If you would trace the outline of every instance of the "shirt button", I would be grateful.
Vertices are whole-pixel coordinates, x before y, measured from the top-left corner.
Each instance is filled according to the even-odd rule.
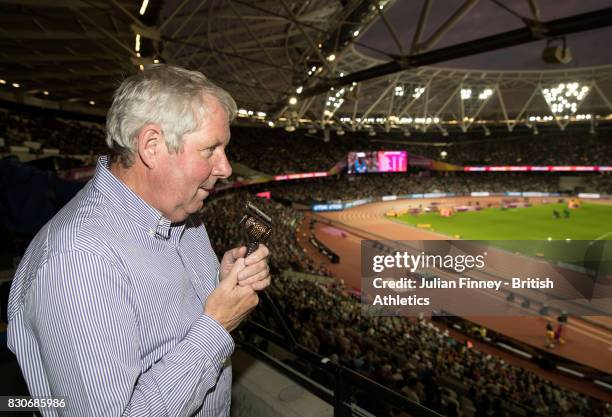
[[[159,221],[159,225],[163,225],[164,222],[163,219],[160,219]]]
[[[155,230],[153,229],[149,229],[149,235],[153,237],[155,234]]]

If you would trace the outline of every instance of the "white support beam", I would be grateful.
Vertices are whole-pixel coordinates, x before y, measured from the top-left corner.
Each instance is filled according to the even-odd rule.
[[[313,96],[306,99],[301,107],[299,112],[298,113],[298,118],[302,118],[306,112],[311,106],[315,100],[318,96]]]
[[[291,18],[295,23],[299,30],[307,41],[311,48],[316,54],[322,62],[327,71],[331,74],[332,70],[328,64],[327,58],[322,55],[320,50],[305,30],[302,25],[296,17],[291,9],[287,4],[285,0],[280,0],[284,8]]]
[[[612,104],[600,88],[597,82],[594,81],[592,85],[593,85],[593,87],[597,92],[604,102],[608,107],[611,112],[612,112]]]
[[[85,38],[82,32],[77,32],[57,30],[47,32],[31,30],[2,30],[0,33],[0,40],[6,40],[13,41],[17,39],[21,41],[35,41],[50,40],[65,41],[88,40],[102,40],[106,38],[103,33],[96,31],[88,31]]]
[[[377,8],[378,13],[383,23],[387,29],[397,47],[400,54],[403,55],[404,53],[403,47],[393,27],[390,22],[386,19],[384,12],[384,11]]]
[[[252,78],[261,87],[268,97],[272,102],[276,101],[276,97],[274,95],[269,89],[269,87],[265,85],[262,81],[260,77],[259,77],[254,73],[251,65],[245,65]],[[233,50],[234,54],[238,55],[233,45],[227,38],[223,37],[225,41],[229,46]],[[231,66],[233,67],[234,75],[238,70],[231,63]],[[229,64],[232,61],[227,60]]]
[[[171,15],[167,18],[165,20],[160,26],[159,29],[160,32],[163,32],[163,30],[174,18],[190,0],[182,0],[182,2],[175,8],[174,9]]]
[[[463,133],[466,133],[467,129],[465,121],[466,116],[465,113],[465,109],[463,97],[462,98],[461,93],[458,97],[459,101],[460,121],[460,127]],[[460,92],[463,88],[463,84],[462,83],[460,86]]]
[[[429,101],[430,94],[430,90],[431,89],[427,88],[424,93],[425,94],[425,98],[423,115],[423,119],[425,119],[428,117]],[[422,130],[424,134],[428,129],[428,124],[424,122]]]
[[[0,6],[11,5],[25,7],[50,8],[68,8],[99,9],[108,9],[109,7],[108,2],[95,0],[64,0],[60,1],[54,0],[0,0]]]
[[[412,107],[420,98],[421,97],[417,98],[413,98],[400,112],[399,111],[398,118],[400,118],[409,111]],[[437,72],[430,77],[425,85],[425,91],[427,91],[430,87],[434,78],[436,77],[437,73]]]
[[[103,28],[88,15],[84,13],[77,9],[73,9],[73,12],[80,17],[86,20],[94,27],[95,27],[105,35],[105,37],[109,39],[126,51],[127,51],[130,56],[135,56],[135,53],[132,48],[124,43],[118,36],[114,34],[109,32]],[[85,35],[88,39],[90,33],[89,31]]]
[[[142,25],[142,23],[139,18],[134,15],[121,4],[116,0],[111,0],[111,3],[134,23],[138,25]]]
[[[266,20],[266,21],[248,25],[252,31],[270,31],[279,32],[276,30],[287,22],[283,22]],[[214,41],[221,37],[221,30],[217,31],[210,31],[205,34],[199,34],[192,39],[193,43],[198,43]],[[237,26],[234,28],[224,28],[222,31],[224,35],[231,38],[238,37],[243,37],[247,34],[245,28],[241,26]],[[283,38],[288,34],[284,31],[281,35],[278,34],[261,37],[259,38],[260,42],[265,43],[267,39],[268,41],[276,41]],[[212,23],[213,18],[211,17],[205,19],[198,19],[202,22],[208,24]],[[295,31],[290,31],[291,34],[298,34],[297,28]]]
[[[395,85],[395,81],[389,84],[378,97],[370,106],[364,113],[361,117],[361,122],[357,125],[358,130],[363,125],[364,121],[369,115],[389,92],[393,89]],[[399,76],[399,74],[396,78],[396,81]]]
[[[477,4],[479,0],[466,0],[455,12],[452,16],[443,23],[426,41],[419,45],[419,51],[423,52],[430,49],[449,31]]]
[[[432,0],[425,0],[423,5],[416,30],[413,39],[410,52],[411,54],[415,54],[419,52],[419,46],[420,40],[426,26],[429,13],[431,8]]]
[[[472,119],[468,124],[466,128],[467,131],[472,126],[474,122],[493,95],[492,94],[482,101],[481,99],[481,103],[478,108],[474,115],[473,115],[469,118]],[[497,88],[497,85],[494,87]]]
[[[225,68],[224,72],[231,74],[232,78],[238,83],[242,83],[242,80],[237,76],[236,69],[231,62],[224,57],[226,56],[213,54],[214,58],[221,67]],[[254,102],[258,101],[259,96],[255,90],[251,87],[252,88],[245,88],[244,91]],[[222,61],[221,58],[225,59],[225,62]]]
[[[388,109],[385,122],[385,131],[388,133],[390,130],[390,120],[389,120],[392,113],[394,102],[395,92],[394,90],[398,83],[399,75],[395,80],[394,87],[391,91]]]
[[[512,125],[512,129],[514,128],[519,121],[523,114],[526,110],[533,99],[541,88],[541,84],[539,82],[535,87],[532,93],[519,112],[514,121],[509,123]]]
[[[165,60],[170,63],[174,63],[176,59],[186,46],[188,44],[192,42],[192,40],[196,33],[198,33],[200,29],[207,20],[201,19],[199,23],[190,34],[185,42],[180,45],[180,47],[169,57]],[[198,53],[197,50],[191,55],[186,62],[189,63],[193,60],[194,56]]]
[[[275,66],[274,61],[267,49],[261,43],[258,38],[251,30],[249,26],[244,20],[240,14],[231,0],[229,0],[229,4],[232,10],[238,18],[243,26],[247,31],[251,38],[255,41],[261,52],[263,52],[266,56],[271,64]],[[286,82],[290,84],[291,82],[284,72],[281,71],[279,74],[283,77]]]
[[[326,103],[328,102],[330,95],[331,90],[330,92],[329,90],[325,95],[322,108],[320,117],[321,123],[321,128],[325,128],[325,124],[328,118],[325,114],[326,109],[327,111],[327,107]]]
[[[115,78],[122,75],[125,75],[125,70],[121,68],[117,68],[110,70],[92,69],[86,70],[82,70],[75,72],[51,72],[29,71],[21,71],[13,73],[9,73],[12,80],[23,82],[30,80],[36,80],[36,81],[53,79],[62,80],[73,80],[82,79],[90,77],[104,77]]]
[[[459,84],[452,92],[447,99],[439,109],[435,115],[435,117],[439,117],[441,114],[445,109],[451,102],[454,97],[458,94],[460,94],[461,84]]]
[[[357,112],[359,101],[359,95],[361,87],[361,83],[358,83],[356,87],[355,97],[356,97],[354,102],[352,115],[351,122],[352,131],[356,131],[356,124],[357,126],[356,120]]]
[[[511,125],[509,119],[504,99],[503,98],[499,84],[496,84],[496,89],[495,87],[496,92],[504,118],[507,128],[509,132],[512,132],[514,126]]]
[[[180,34],[181,30],[185,27],[202,8],[208,2],[205,0],[201,0],[198,5],[198,6],[194,8],[184,21],[175,29],[171,36],[173,38]]]
[[[96,61],[114,61],[115,59],[107,54],[99,53],[93,53],[89,54],[80,54],[76,55],[70,54],[54,54],[34,55],[30,54],[22,56],[16,59],[14,56],[0,56],[0,64],[5,64],[9,63],[14,64],[16,61],[20,64],[45,63],[62,62],[60,63],[71,62]]]
[[[529,5],[530,10],[535,21],[539,21],[540,19],[540,11],[538,5],[537,0],[527,0]]]

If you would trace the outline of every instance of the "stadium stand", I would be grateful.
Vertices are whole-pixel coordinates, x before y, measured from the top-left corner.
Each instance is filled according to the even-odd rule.
[[[465,199],[465,211],[496,206],[496,214],[535,204],[530,195],[564,207],[550,210],[559,226],[570,221],[570,204],[610,205],[612,198],[612,70],[610,45],[612,10],[605,0],[585,2],[493,2],[462,1],[454,11],[427,0],[408,2],[384,0],[309,0],[204,2],[167,0],[40,2],[11,0],[0,4],[5,42],[0,65],[0,335],[0,396],[29,395],[16,361],[6,345],[6,307],[12,275],[33,235],[79,190],[92,174],[97,157],[107,153],[104,117],[119,79],[159,62],[200,70],[233,95],[239,107],[227,153],[235,173],[208,197],[200,214],[217,255],[247,241],[239,221],[249,200],[272,219],[273,231],[268,244],[273,282],[248,320],[233,333],[240,373],[257,361],[258,373],[251,386],[267,386],[274,371],[279,390],[249,396],[247,387],[238,382],[231,391],[240,393],[233,417],[307,416],[311,415],[405,417],[612,417],[612,377],[604,370],[571,358],[553,336],[530,343],[463,317],[389,316],[365,303],[359,288],[344,283],[340,250],[316,233],[323,228],[334,229],[338,242],[355,241],[375,236],[376,230],[357,229],[317,214],[388,201],[414,201],[413,215],[438,207],[427,198]],[[384,151],[407,151],[406,172],[349,174],[348,153]],[[609,363],[612,323],[609,298],[589,300],[589,306],[610,314],[583,318],[574,337],[595,340],[608,348],[608,357],[589,358]],[[531,297],[509,291],[498,298],[522,306],[538,319],[551,321],[546,293]],[[610,238],[609,222],[592,217],[598,241]],[[388,207],[376,219],[399,221],[399,210]],[[312,409],[290,380],[317,398]],[[298,397],[299,407],[292,410],[282,407]],[[504,350],[492,342],[496,337],[512,350]],[[524,345],[530,360],[515,352]],[[448,218],[457,213],[447,207]]]

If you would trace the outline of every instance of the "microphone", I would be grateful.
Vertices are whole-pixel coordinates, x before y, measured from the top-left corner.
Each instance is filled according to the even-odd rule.
[[[272,222],[271,218],[256,207],[250,201],[245,204],[246,213],[239,223],[244,229],[247,240],[247,256],[253,253],[258,247],[260,243],[266,243],[271,236],[272,228]],[[268,304],[273,317],[282,330],[288,343],[292,350],[298,344],[285,319],[268,293],[264,289],[261,293],[264,302]]]
[[[256,207],[250,202],[247,202],[245,206],[247,214],[244,215],[239,224],[243,225],[247,240],[247,256],[253,253],[258,247],[260,243],[266,243],[271,236],[272,228],[272,222],[271,218]]]

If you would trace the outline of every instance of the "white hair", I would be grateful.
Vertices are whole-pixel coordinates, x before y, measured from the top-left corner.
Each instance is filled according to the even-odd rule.
[[[135,139],[142,128],[149,123],[157,124],[161,129],[169,150],[175,152],[181,149],[183,136],[196,130],[199,124],[207,115],[207,98],[211,97],[217,100],[227,114],[230,121],[235,117],[237,111],[236,104],[231,95],[208,79],[200,72],[163,64],[157,64],[125,79],[114,94],[113,101],[107,115],[106,127],[107,133],[106,142],[112,151],[114,159],[119,159],[126,167],[132,165],[136,146]]]

